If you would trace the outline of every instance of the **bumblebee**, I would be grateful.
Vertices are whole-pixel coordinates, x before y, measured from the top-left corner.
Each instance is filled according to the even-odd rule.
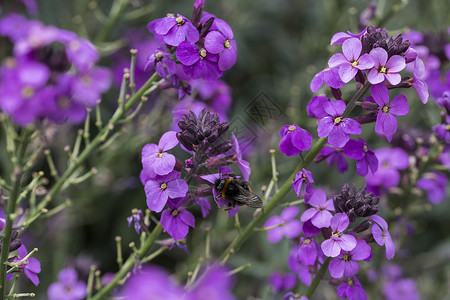
[[[241,206],[246,205],[253,208],[259,208],[263,206],[263,202],[257,195],[252,192],[248,182],[242,179],[238,178],[233,174],[224,174],[232,177],[222,177],[216,180],[214,185],[215,190],[219,193],[216,198],[222,197],[224,199],[231,205],[227,208],[230,209],[236,207],[236,205]]]

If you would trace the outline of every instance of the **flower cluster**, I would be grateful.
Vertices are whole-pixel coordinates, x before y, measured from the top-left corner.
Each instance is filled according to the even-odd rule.
[[[105,68],[93,66],[99,60],[99,55],[93,44],[72,32],[51,26],[46,26],[38,21],[31,21],[19,14],[10,14],[0,19],[0,35],[8,37],[13,44],[13,56],[6,59],[0,70],[0,108],[13,119],[15,123],[24,126],[45,118],[59,123],[67,120],[72,123],[79,123],[85,120],[86,108],[93,108],[100,99],[102,93],[110,88],[110,72]]]

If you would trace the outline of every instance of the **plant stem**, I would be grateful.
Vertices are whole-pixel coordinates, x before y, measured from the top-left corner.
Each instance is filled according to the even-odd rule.
[[[0,300],[5,299],[6,277],[6,269],[7,267],[5,263],[7,261],[9,254],[9,249],[11,240],[13,220],[12,217],[16,210],[17,201],[20,193],[21,183],[23,172],[23,165],[28,144],[33,131],[29,128],[25,128],[22,134],[18,149],[17,159],[14,165],[12,188],[7,204],[7,210],[5,214],[5,225],[3,231],[4,237],[2,240],[2,245],[0,257]]]
[[[328,268],[329,262],[330,264],[331,259],[332,258],[328,257],[318,271],[315,276],[307,290],[305,294],[305,296],[309,299],[310,299],[318,285],[319,285],[320,281]]]

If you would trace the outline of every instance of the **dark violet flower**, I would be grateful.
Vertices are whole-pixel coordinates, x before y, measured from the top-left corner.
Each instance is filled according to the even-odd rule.
[[[173,15],[169,15],[166,17],[159,19],[153,21],[148,24],[148,29],[154,34],[156,39],[161,43],[165,43],[171,46],[177,46],[181,43],[187,39],[189,41],[193,43],[197,42],[199,39],[199,32],[195,27],[188,19],[181,15],[177,14],[177,18]]]
[[[329,265],[329,269],[330,273],[333,278],[339,278],[343,277],[348,278],[355,276],[359,270],[359,265],[357,261],[361,260],[365,260],[371,256],[371,248],[366,241],[362,240],[357,240],[356,247],[352,250],[347,252],[345,251],[341,251],[341,254],[332,260]]]
[[[25,276],[29,278],[32,283],[36,286],[39,284],[39,279],[37,275],[41,272],[41,267],[40,263],[36,258],[32,257],[30,257],[19,266],[19,269],[24,271]],[[12,262],[18,262],[20,261],[28,255],[28,252],[25,246],[22,244],[17,250],[17,256],[13,258]],[[13,273],[11,273],[7,275],[7,279],[10,280],[13,278]]]
[[[384,285],[383,289],[383,293],[387,300],[420,300],[420,294],[417,287],[416,283],[413,279],[409,278],[401,278],[403,279],[391,280],[387,281]]]
[[[346,32],[348,33],[342,32],[335,33],[331,39],[330,45],[341,44],[346,40],[352,38],[357,38],[359,39],[362,35],[366,33],[367,29],[368,28],[364,28],[360,33],[356,34],[354,34],[349,31]]]
[[[242,153],[239,146],[238,140],[234,134],[233,132],[232,134],[234,155],[236,162],[236,163],[241,171],[244,180],[248,181],[251,172],[250,163],[242,159]]]
[[[148,68],[150,72],[154,72],[156,69],[156,72],[160,77],[165,79],[170,76],[177,72],[176,62],[171,58],[173,54],[165,52],[160,48],[155,50],[153,54],[148,57],[147,62],[145,68],[146,69]]]
[[[342,115],[344,112],[346,107],[345,102],[341,100],[336,100],[338,101],[324,103],[324,108],[328,115],[320,120],[318,127],[318,133],[319,137],[323,138],[328,137],[328,141],[330,145],[336,148],[340,148],[344,146],[350,138],[350,134],[354,134],[358,135],[362,132],[360,124],[356,121],[352,119],[348,118],[343,118]]]
[[[183,41],[178,47],[176,51],[176,56],[179,61],[183,64],[183,69],[185,73],[193,79],[199,79],[201,78],[207,81],[213,81],[218,79],[222,75],[222,71],[219,69],[217,61],[218,61],[218,55],[210,53],[204,48],[199,49],[196,45],[187,41]]]
[[[168,201],[169,210],[168,208],[162,212],[160,221],[163,228],[165,233],[166,232],[176,241],[180,240],[185,238],[189,231],[189,226],[195,228],[195,217],[191,213],[184,209],[180,208],[184,201],[184,199],[176,199],[173,201]]]
[[[131,276],[131,277],[126,283],[120,295],[125,300],[146,299],[151,295],[155,299],[176,300],[183,299],[184,292],[183,289],[178,286],[164,270],[156,267],[145,267],[142,271]]]
[[[66,268],[61,270],[58,275],[58,282],[55,282],[50,285],[47,292],[49,300],[80,300],[85,298],[87,291],[87,287],[85,283],[81,281],[78,281],[78,276],[75,270],[70,268]]]
[[[401,80],[401,76],[398,72],[402,71],[406,65],[405,58],[399,55],[394,55],[388,58],[388,54],[386,50],[380,47],[372,49],[369,53],[373,59],[374,63],[373,68],[369,71],[367,79],[370,83],[375,84],[381,83],[385,80],[389,81],[390,85],[395,85],[399,84]]]
[[[407,99],[404,95],[399,95],[394,98],[390,103],[389,100],[389,93],[388,88],[382,84],[378,84],[371,87],[372,96],[374,100],[379,106],[379,107],[375,129],[376,132],[385,136],[389,142],[391,141],[393,136],[397,129],[398,124],[396,116],[402,116],[407,114],[409,110]]]
[[[343,233],[347,228],[349,224],[349,219],[347,215],[343,213],[336,213],[331,219],[330,223],[332,231],[332,234],[330,238],[322,242],[321,247],[324,254],[329,257],[337,257],[341,252],[341,250],[350,251],[354,249],[357,243],[355,237],[352,235]]]
[[[331,166],[335,163],[337,169],[339,173],[344,173],[347,171],[348,167],[347,159],[343,153],[342,149],[338,148],[338,149],[331,147],[324,147],[314,161],[319,162],[326,158],[327,164]]]
[[[284,154],[288,156],[294,156],[300,154],[302,151],[307,150],[311,147],[312,138],[311,134],[297,125],[296,123],[292,125],[285,125],[280,131],[281,139],[279,147],[280,151]]]
[[[311,223],[311,220],[309,220],[302,224],[302,230],[303,234],[306,238],[310,238],[318,235],[321,233],[321,229],[319,228],[318,228]]]
[[[352,159],[357,160],[356,164],[357,172],[360,176],[364,177],[368,174],[369,168],[373,174],[377,171],[378,167],[378,160],[375,154],[369,147],[367,143],[364,139],[360,138],[358,140],[349,140],[343,148],[344,154],[348,157]]]
[[[187,196],[186,195],[188,190],[188,185],[184,179],[180,179],[180,172],[174,171],[164,176],[157,176],[156,178],[150,179],[145,183],[145,191],[147,199],[147,204],[150,209],[155,212],[161,212],[167,202],[169,198],[173,199]]]
[[[299,250],[298,247],[293,247],[287,259],[287,265],[289,268],[291,270],[296,274],[302,283],[308,286],[310,285],[313,277],[313,275],[310,270],[310,267],[304,265],[298,260],[297,255]]]
[[[316,93],[324,83],[328,85],[328,86],[332,88],[337,89],[345,85],[346,83],[342,81],[339,75],[339,68],[335,67],[337,68],[326,68],[315,75],[310,84],[310,88],[313,93]]]
[[[296,175],[296,176],[291,185],[295,192],[298,198],[299,197],[300,197],[303,184],[305,184],[305,194],[308,195],[312,193],[313,191],[312,183],[314,183],[313,177],[311,172],[303,168],[301,172],[300,170]]]
[[[432,130],[437,134],[438,138],[447,144],[450,144],[450,117],[448,114],[445,118],[445,123],[434,126],[433,126]]]
[[[28,29],[29,23],[28,19],[26,19],[23,15],[12,13],[5,15],[3,14],[0,20],[0,35],[7,37],[14,42],[15,42],[22,38],[26,35]]]
[[[372,226],[372,234],[376,242],[381,246],[385,245],[386,251],[386,258],[389,260],[393,258],[395,254],[395,246],[388,231],[388,225],[386,221],[384,219],[377,215],[372,215],[370,218],[375,222]]]
[[[235,64],[237,55],[237,48],[232,29],[226,22],[220,19],[215,18],[214,23],[218,30],[219,31],[213,30],[208,33],[205,38],[205,49],[209,52],[213,54],[219,54],[218,66],[221,71],[224,71],[229,69]]]
[[[417,187],[423,189],[427,192],[427,196],[430,202],[436,204],[440,202],[445,199],[446,195],[447,187],[447,181],[448,183],[447,177],[445,174],[438,172],[433,172],[431,173],[425,173],[422,178],[417,181]]]
[[[301,224],[299,220],[295,219],[299,212],[299,208],[295,206],[291,206],[284,209],[280,216],[273,216],[268,219],[264,225],[265,228],[280,225],[280,226],[267,230],[267,237],[268,241],[272,243],[276,243],[280,241],[284,236],[291,239],[298,237],[301,231]]]
[[[282,273],[276,271],[269,277],[268,282],[274,292],[277,293],[288,290],[293,289],[297,281],[296,275],[290,273],[286,274],[282,274]]]
[[[187,300],[198,300],[202,299],[215,300],[235,300],[235,298],[232,294],[233,281],[226,268],[221,266],[214,266],[206,270],[199,278],[192,288],[188,291],[184,299]]]
[[[314,239],[310,238],[306,238],[306,239],[302,237],[299,244],[297,256],[298,260],[304,265],[308,266],[309,265],[313,265],[315,264],[319,254],[321,250],[320,247]]]
[[[321,96],[314,96],[308,103],[307,108],[307,112],[308,116],[312,118],[316,118],[320,119],[325,117],[329,114],[324,110],[323,106],[325,102],[331,102],[331,99],[323,95],[319,95]]]
[[[350,38],[343,41],[342,49],[343,53],[338,53],[334,55],[329,59],[328,64],[330,68],[339,67],[339,76],[343,82],[347,83],[354,78],[358,70],[364,70],[372,68],[374,64],[372,57],[366,53],[361,56],[362,46],[361,41],[357,38]]]
[[[342,284],[338,286],[337,290],[337,294],[338,298],[343,299],[347,298],[350,300],[368,300],[367,295],[358,279],[355,277],[351,278],[349,278],[345,280]]]
[[[159,141],[158,145],[154,144],[148,144],[143,147],[142,152],[142,162],[143,168],[146,173],[151,176],[152,174],[161,175],[166,175],[174,170],[176,162],[176,157],[172,154],[165,152],[175,147],[179,142],[176,136],[176,131],[168,131],[162,135]]]
[[[101,98],[101,94],[108,90],[111,84],[111,74],[109,70],[101,67],[92,68],[85,72],[77,74],[73,80],[72,87],[73,99],[80,104],[87,107],[94,107],[97,103],[97,101]]]
[[[330,221],[333,216],[329,211],[334,211],[333,200],[331,199],[327,200],[326,193],[321,190],[315,190],[311,195],[309,199],[308,204],[313,206],[305,211],[304,211],[300,219],[303,222],[310,220],[312,224],[318,228],[326,228],[330,226]]]

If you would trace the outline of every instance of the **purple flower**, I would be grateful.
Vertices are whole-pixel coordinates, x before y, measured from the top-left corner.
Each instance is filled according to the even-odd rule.
[[[176,159],[174,155],[164,152],[175,147],[179,142],[176,136],[176,131],[168,131],[162,135],[159,141],[158,145],[154,144],[147,144],[142,150],[142,159],[143,169],[150,175],[154,174],[161,175],[166,175],[173,171],[176,163]]]
[[[318,228],[311,223],[311,220],[309,220],[302,224],[302,230],[303,234],[306,238],[310,238],[318,235],[321,233],[321,229],[319,228]]]
[[[109,70],[105,68],[100,67],[96,68],[92,68],[85,72],[77,74],[73,80],[72,87],[73,99],[80,104],[87,107],[94,107],[97,103],[100,98],[102,93],[108,90],[111,84],[111,74]]]
[[[318,127],[318,135],[322,138],[329,137],[328,140],[329,144],[336,148],[341,148],[347,143],[350,138],[350,134],[359,134],[362,132],[360,124],[356,121],[352,119],[348,118],[343,118],[342,115],[344,112],[346,107],[345,102],[341,100],[336,100],[338,101],[324,103],[324,108],[328,115],[320,120]]]
[[[154,72],[154,69],[160,77],[165,79],[170,76],[176,73],[177,69],[175,61],[171,59],[172,54],[165,52],[160,48],[155,50],[153,54],[148,57],[145,69],[149,68],[150,72]]]
[[[209,212],[211,209],[211,205],[208,199],[206,198],[199,197],[195,197],[194,200],[195,203],[200,207],[202,215],[202,218],[206,218],[208,216]]]
[[[331,99],[323,95],[320,96],[316,96],[312,98],[309,102],[307,106],[307,112],[308,116],[312,118],[316,118],[320,119],[325,117],[329,114],[324,110],[323,106],[325,102],[331,102]]]
[[[300,154],[302,151],[307,150],[311,147],[312,137],[310,133],[300,127],[296,124],[291,125],[287,125],[283,127],[280,131],[281,139],[279,147],[280,151],[284,154],[288,156],[294,156]]]
[[[200,275],[199,279],[190,290],[186,294],[185,300],[197,300],[201,299],[216,300],[235,300],[235,298],[232,294],[232,290],[233,282],[232,277],[228,274],[228,270],[221,266],[214,266],[206,270],[204,274]],[[142,299],[140,298],[134,298],[137,299]]]
[[[395,246],[388,231],[388,225],[386,221],[384,219],[377,215],[372,215],[370,218],[375,222],[372,226],[372,234],[376,242],[381,246],[385,245],[386,251],[386,258],[389,260],[393,258],[395,254]]]
[[[342,81],[339,75],[339,68],[325,68],[325,69],[316,74],[312,80],[310,84],[310,88],[313,93],[316,93],[324,83],[328,85],[328,86],[332,88],[337,89],[345,85],[346,83]]]
[[[85,298],[87,291],[87,287],[85,283],[81,281],[78,281],[78,276],[75,270],[70,268],[66,268],[61,270],[58,275],[58,282],[55,282],[50,285],[47,292],[49,300],[80,300]]]
[[[299,197],[300,197],[303,184],[304,182],[305,184],[305,194],[310,195],[314,190],[312,186],[312,183],[314,183],[313,177],[311,172],[303,168],[301,172],[300,170],[296,175],[296,176],[291,185],[295,192],[298,198]]]
[[[439,139],[440,139],[447,144],[450,144],[450,117],[448,114],[445,118],[445,123],[434,126],[433,126],[432,130],[436,133]]]
[[[326,158],[327,164],[331,166],[335,163],[336,163],[336,167],[339,173],[344,173],[347,171],[348,167],[347,159],[343,153],[342,149],[338,148],[338,149],[331,147],[324,147],[314,161],[319,162]]]
[[[315,240],[313,239],[308,238],[306,239],[302,237],[299,244],[297,256],[298,260],[304,265],[313,265],[315,264],[318,257],[319,253],[321,250],[319,246]]]
[[[181,173],[174,171],[164,176],[158,176],[153,179],[149,179],[145,184],[145,191],[147,199],[147,204],[150,209],[155,212],[161,212],[167,202],[169,198],[173,199],[187,196],[186,195],[188,190],[188,185],[185,180],[179,178]]]
[[[303,212],[300,221],[305,222],[311,220],[312,224],[318,228],[325,228],[330,226],[330,221],[333,216],[329,211],[334,211],[333,200],[327,200],[325,191],[320,190],[315,190],[309,199],[308,204],[314,207],[312,207]]]
[[[354,34],[349,31],[346,32],[348,33],[342,32],[335,33],[331,39],[330,45],[341,44],[346,40],[352,38],[358,38],[358,39],[367,32],[367,27],[360,32],[361,33],[355,34]]]
[[[389,142],[391,141],[393,136],[397,129],[398,124],[396,116],[402,116],[407,114],[409,110],[407,99],[404,95],[397,95],[389,104],[389,93],[388,88],[382,84],[378,84],[371,87],[372,96],[374,100],[379,106],[375,128],[375,130],[378,134],[382,134],[386,137]]]
[[[364,70],[372,68],[374,64],[372,57],[366,53],[361,56],[362,46],[361,41],[357,38],[349,38],[344,41],[342,47],[343,55],[342,53],[338,53],[334,55],[329,59],[328,64],[330,68],[339,67],[339,76],[343,82],[347,83],[354,78],[358,70]]]
[[[287,273],[289,274],[280,274],[282,273],[275,271],[277,272],[272,273],[268,280],[269,285],[270,285],[275,293],[277,293],[294,288],[295,285],[297,280],[295,274]]]
[[[3,14],[0,20],[0,35],[7,36],[11,41],[15,42],[22,38],[26,35],[30,22],[23,15],[12,13],[5,15]]]
[[[409,278],[402,279],[392,280],[387,281],[384,285],[383,289],[383,293],[387,300],[420,300],[420,295],[416,283],[413,279]]]
[[[181,15],[177,14],[177,17],[170,15],[166,17],[159,19],[153,21],[148,24],[148,29],[154,34],[156,39],[161,43],[165,43],[172,46],[179,46],[183,41],[187,40],[193,43],[197,42],[199,39],[199,32],[195,27],[188,19]]]
[[[292,293],[294,292],[289,292],[283,296],[283,300],[307,300],[309,299],[305,296],[300,296],[297,294]]]
[[[144,216],[142,210],[138,209],[133,209],[132,214],[131,216],[127,218],[128,224],[128,226],[129,228],[134,221],[134,226],[135,230],[138,235],[141,233],[141,228],[144,232],[148,231],[147,225],[145,224],[144,220]]]
[[[356,165],[358,174],[363,177],[367,176],[369,167],[373,175],[377,171],[378,167],[378,160],[374,152],[370,148],[365,140],[361,138],[358,140],[349,140],[343,148],[344,154],[349,158],[357,160]]]
[[[367,79],[370,83],[375,84],[381,83],[385,80],[389,81],[390,85],[395,85],[399,84],[401,80],[401,76],[398,72],[404,69],[406,65],[405,58],[399,55],[394,55],[388,58],[388,52],[383,48],[380,47],[372,49],[369,53],[373,59],[374,63],[373,68],[369,71]]]
[[[145,267],[142,271],[131,276],[131,277],[126,283],[120,295],[124,300],[145,299],[150,295],[156,299],[174,300],[178,300],[183,298],[184,293],[183,289],[179,287],[165,271],[156,267]]]
[[[232,29],[226,22],[220,19],[215,18],[214,23],[218,30],[211,31],[206,35],[205,40],[205,49],[209,52],[213,54],[219,54],[218,66],[221,71],[224,71],[229,69],[235,64],[237,55],[237,48]]]
[[[430,202],[434,204],[440,203],[441,201],[445,199],[446,195],[447,185],[448,179],[447,181],[447,176],[442,173],[438,172],[434,172],[430,173],[425,173],[422,178],[417,181],[417,187],[423,189],[427,192],[427,196]]]
[[[337,257],[341,252],[341,250],[350,251],[354,249],[357,243],[355,237],[352,235],[343,233],[349,224],[349,220],[348,216],[344,213],[337,213],[332,217],[330,222],[331,228],[333,232],[330,238],[322,242],[321,247],[324,254],[329,257]]]
[[[295,206],[291,206],[293,207],[288,207],[283,210],[280,216],[273,216],[268,219],[264,225],[264,227],[268,227],[275,226],[280,224],[280,226],[267,230],[267,237],[268,241],[272,243],[276,243],[280,241],[284,236],[290,239],[296,238],[300,234],[301,230],[301,222],[294,218],[299,214],[299,208]]]
[[[168,208],[162,212],[160,221],[164,231],[168,233],[176,241],[185,238],[189,231],[189,226],[195,228],[195,217],[191,213],[186,210],[182,208],[180,209],[181,205],[185,202],[183,198],[181,199],[176,199],[173,201],[168,201],[169,210]]]
[[[83,72],[87,72],[99,59],[99,54],[97,50],[93,44],[89,41],[85,39],[79,37],[74,33],[69,31],[61,30],[60,33],[61,40],[65,43],[66,47],[65,51],[68,59],[76,68]],[[64,37],[67,36],[67,39]]]
[[[358,279],[355,277],[351,278],[349,278],[340,285],[338,286],[337,290],[337,294],[338,298],[343,299],[347,298],[350,300],[368,300],[367,295]]]
[[[302,264],[300,262],[297,258],[298,251],[299,251],[298,247],[293,247],[287,259],[287,264],[290,269],[295,273],[296,273],[299,279],[308,287],[311,283],[313,276],[310,270],[310,267]]]
[[[36,258],[32,257],[30,257],[22,263],[19,267],[20,270],[23,270],[24,274],[29,278],[32,283],[36,286],[39,284],[39,279],[37,275],[41,272],[41,268],[40,263]],[[14,257],[12,261],[13,262],[18,262],[25,258],[28,254],[26,247],[22,244],[17,250],[17,252],[18,256]],[[11,273],[7,275],[7,279],[10,280],[13,278],[13,273]]]
[[[204,48],[199,49],[196,45],[187,41],[183,41],[178,47],[176,51],[176,56],[179,61],[183,64],[183,69],[185,73],[193,79],[198,79],[202,78],[207,81],[213,81],[218,79],[222,75],[222,71],[220,70],[217,63],[218,59],[218,55],[210,53]]]
[[[371,255],[371,248],[366,241],[362,240],[358,240],[355,248],[349,252],[343,251],[337,257],[332,260],[329,265],[329,269],[330,273],[333,278],[339,278],[343,277],[348,278],[355,276],[359,270],[359,265],[356,261],[368,259]]]
[[[236,163],[241,171],[244,180],[248,181],[251,172],[251,168],[250,167],[249,162],[246,161],[242,159],[242,153],[239,146],[238,140],[234,134],[233,132],[232,134],[233,144],[233,148],[235,155]]]

